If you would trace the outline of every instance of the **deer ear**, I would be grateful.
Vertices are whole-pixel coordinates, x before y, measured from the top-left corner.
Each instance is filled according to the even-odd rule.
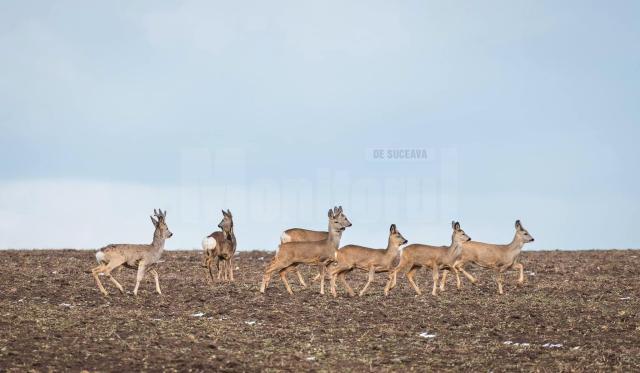
[[[332,209],[329,209],[328,212],[328,216],[329,218],[333,218],[333,213]]]
[[[221,210],[221,211],[223,215],[223,216],[227,216],[226,212],[223,210]]]
[[[396,231],[396,226],[395,224],[391,224],[390,229],[390,233],[395,233]]]
[[[159,226],[158,225],[158,221],[153,218],[155,217],[151,216],[150,217],[152,222],[155,227]]]
[[[338,206],[338,213],[342,213],[343,211],[343,210],[342,206]]]
[[[232,215],[229,209],[227,209],[227,213],[229,217],[232,217]]]
[[[456,230],[460,230],[460,224],[459,222],[455,222],[453,226],[454,229]]]
[[[522,226],[520,220],[516,220],[515,224],[515,228],[518,229],[522,229]]]

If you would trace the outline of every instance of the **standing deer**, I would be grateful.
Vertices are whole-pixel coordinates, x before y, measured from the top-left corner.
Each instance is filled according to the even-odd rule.
[[[460,227],[459,222],[452,222],[452,226],[453,232],[450,246],[434,246],[419,244],[413,244],[408,246],[403,249],[398,266],[389,274],[389,279],[385,288],[385,295],[388,295],[389,291],[395,287],[398,272],[406,274],[407,279],[418,295],[421,295],[421,290],[414,280],[415,272],[421,267],[432,270],[433,284],[432,295],[437,295],[436,290],[438,282],[439,270],[444,267],[453,268],[453,265],[459,257],[462,250],[462,244],[471,240]],[[458,283],[460,282],[459,273],[455,271],[457,277]]]
[[[154,208],[154,216],[158,219],[156,220],[152,215],[151,220],[155,228],[152,244],[147,245],[141,244],[112,244],[99,249],[96,253],[96,259],[99,265],[91,270],[91,272],[102,294],[106,296],[109,294],[100,281],[99,275],[103,274],[117,287],[120,292],[124,294],[124,289],[120,283],[110,274],[113,270],[121,266],[132,269],[137,269],[136,283],[133,292],[134,296],[137,296],[139,286],[145,274],[149,272],[153,275],[157,293],[161,294],[158,276],[155,266],[159,261],[164,249],[165,240],[169,238],[173,235],[169,230],[166,222],[166,211],[159,210],[158,213]]]
[[[385,272],[390,270],[398,254],[400,246],[406,244],[407,241],[396,228],[396,224],[391,224],[387,248],[385,249],[375,249],[354,245],[347,245],[336,252],[336,265],[330,270],[331,284],[331,292],[334,297],[337,296],[336,289],[336,279],[338,276],[351,297],[356,295],[345,279],[345,274],[356,268],[368,272],[368,280],[358,295],[363,296],[373,279],[376,272]]]
[[[346,215],[340,213],[338,208],[334,206],[334,209],[328,211],[328,235],[326,239],[308,242],[288,242],[280,244],[277,253],[265,270],[262,283],[259,292],[264,293],[269,283],[271,276],[274,272],[278,272],[289,294],[293,294],[287,279],[286,275],[289,269],[300,264],[315,264],[319,266],[320,274],[320,294],[324,294],[324,285],[326,266],[329,262],[333,261],[335,257],[335,253],[339,245],[342,233],[346,228],[352,226]]]
[[[328,235],[328,231],[318,231],[299,228],[292,228],[283,232],[281,236],[281,243],[293,242],[318,241],[322,240],[327,239]],[[303,287],[307,286],[302,275],[297,267],[292,267],[289,271],[295,270],[297,275],[298,280]],[[342,206],[338,206],[338,214],[343,214]],[[312,281],[318,280],[321,274],[317,274]]]
[[[476,283],[477,279],[467,272],[464,267],[468,262],[484,268],[493,269],[496,273],[496,280],[498,287],[498,293],[503,295],[503,272],[509,269],[519,269],[519,273],[518,284],[523,284],[524,280],[523,265],[518,261],[521,250],[525,243],[533,242],[534,238],[529,233],[522,225],[520,220],[516,220],[515,225],[516,233],[511,243],[505,245],[491,244],[473,241],[463,243],[461,257],[454,263],[453,268],[461,271],[472,283]],[[446,279],[446,271],[443,275],[441,287],[443,286]]]
[[[204,252],[203,264],[208,270],[211,281],[213,281],[213,266],[216,266],[218,273],[217,278],[226,281],[234,281],[233,268],[233,260],[237,245],[236,238],[233,229],[233,218],[231,213],[228,208],[227,211],[222,210],[223,218],[217,226],[223,231],[215,231],[203,239],[202,244]]]

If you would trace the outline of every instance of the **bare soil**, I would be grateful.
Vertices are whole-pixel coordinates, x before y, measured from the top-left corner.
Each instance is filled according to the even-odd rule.
[[[640,283],[637,270],[640,266],[640,251],[528,252],[522,255],[527,275],[525,286],[515,286],[516,272],[507,276],[506,295],[498,296],[491,272],[475,270],[480,282],[475,286],[466,281],[459,292],[450,276],[447,291],[436,297],[429,295],[431,273],[420,272],[417,277],[426,294],[417,298],[403,277],[389,297],[382,295],[387,275],[378,274],[367,295],[350,299],[341,288],[338,298],[318,295],[318,284],[311,281],[316,268],[303,269],[310,287],[303,290],[290,275],[296,296],[289,296],[276,276],[264,296],[257,292],[263,269],[273,253],[245,251],[239,255],[236,283],[206,283],[199,252],[167,252],[159,269],[163,295],[155,294],[151,275],[146,278],[138,297],[119,294],[109,281],[103,281],[112,296],[103,298],[90,275],[83,272],[96,264],[93,251],[0,251],[0,371],[197,371],[213,370],[232,371],[404,371],[408,370],[467,371],[640,371]],[[129,292],[134,286],[134,270],[125,270],[116,276]],[[347,276],[354,288],[361,288],[366,278],[365,272],[354,272]],[[426,339],[421,333],[436,335]]]

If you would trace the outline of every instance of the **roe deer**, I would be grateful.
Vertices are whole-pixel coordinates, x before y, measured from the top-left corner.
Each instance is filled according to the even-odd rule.
[[[236,251],[237,243],[233,228],[233,218],[231,213],[228,208],[227,211],[222,210],[223,218],[217,226],[223,231],[215,231],[203,239],[202,244],[204,252],[204,262],[203,266],[207,268],[211,281],[213,281],[213,266],[216,266],[218,272],[217,276],[218,280],[222,279],[226,281],[234,281],[233,268],[233,259]]]
[[[347,282],[344,276],[355,268],[363,270],[368,272],[368,280],[358,295],[363,295],[373,280],[376,272],[385,272],[390,270],[401,246],[407,243],[407,241],[396,228],[396,224],[392,224],[390,227],[387,249],[375,249],[354,245],[346,245],[336,252],[336,265],[330,270],[331,284],[331,292],[334,297],[337,296],[336,291],[336,279],[338,276],[351,297],[356,295]]]
[[[418,295],[421,295],[421,290],[414,280],[415,271],[422,267],[432,270],[433,284],[432,295],[437,295],[436,290],[438,282],[439,270],[444,267],[448,267],[452,268],[455,261],[459,258],[462,248],[462,243],[471,240],[460,227],[459,222],[452,222],[452,226],[453,232],[450,246],[434,246],[419,244],[413,244],[406,247],[402,250],[399,264],[389,275],[389,279],[385,288],[385,295],[388,295],[389,291],[395,287],[398,272],[406,274],[407,279]],[[458,273],[456,272],[458,282],[460,281]]]
[[[272,274],[277,271],[289,294],[293,294],[286,276],[288,269],[299,264],[315,264],[319,265],[320,273],[320,294],[324,294],[324,284],[326,265],[335,259],[335,252],[338,248],[342,233],[346,228],[352,226],[345,214],[339,212],[338,208],[334,207],[333,211],[330,209],[328,213],[329,232],[327,238],[319,241],[303,242],[289,242],[280,244],[277,253],[265,270],[262,283],[259,292],[264,293],[269,282]]]
[[[484,268],[489,268],[495,270],[499,294],[503,294],[503,272],[511,268],[519,269],[518,285],[524,283],[523,265],[518,261],[521,250],[525,243],[532,242],[535,240],[522,225],[520,220],[516,220],[515,225],[516,233],[511,243],[503,245],[491,244],[473,241],[463,243],[462,252],[459,259],[455,262],[453,267],[457,270],[460,270],[473,284],[477,281],[472,275],[465,271],[464,267],[468,262]],[[442,279],[442,287],[446,279],[446,271]]]
[[[158,219],[156,220],[152,215],[151,220],[155,228],[154,235],[152,243],[148,245],[140,244],[112,244],[99,249],[96,253],[96,258],[99,265],[91,270],[92,273],[101,292],[105,296],[109,294],[103,286],[99,278],[99,274],[104,274],[118,289],[122,294],[125,290],[111,274],[113,270],[121,266],[133,269],[137,269],[137,274],[136,283],[133,292],[134,296],[137,296],[139,286],[146,272],[150,272],[153,276],[155,281],[156,291],[161,294],[158,276],[155,266],[159,261],[164,249],[165,240],[169,238],[173,235],[169,230],[166,222],[166,211],[159,210],[158,213],[154,208],[154,216]]]
[[[318,241],[326,239],[328,235],[328,231],[318,231],[299,228],[292,228],[283,232],[281,236],[281,243],[292,242],[303,242]],[[297,275],[298,280],[303,287],[307,286],[305,282],[303,277],[297,267],[293,267],[287,271],[295,270]],[[337,210],[339,214],[343,214],[342,206],[338,206]],[[317,274],[312,281],[317,281],[321,275]]]

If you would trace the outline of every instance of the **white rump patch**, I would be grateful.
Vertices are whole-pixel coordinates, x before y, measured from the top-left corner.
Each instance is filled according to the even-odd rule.
[[[285,232],[283,232],[281,236],[281,243],[283,243],[290,242],[291,240],[289,235]]]
[[[98,264],[102,264],[104,262],[105,254],[103,251],[97,251],[96,254],[96,259],[98,263]]]
[[[216,246],[216,240],[212,237],[204,237],[202,241],[202,247],[204,251],[211,250],[213,250]]]

